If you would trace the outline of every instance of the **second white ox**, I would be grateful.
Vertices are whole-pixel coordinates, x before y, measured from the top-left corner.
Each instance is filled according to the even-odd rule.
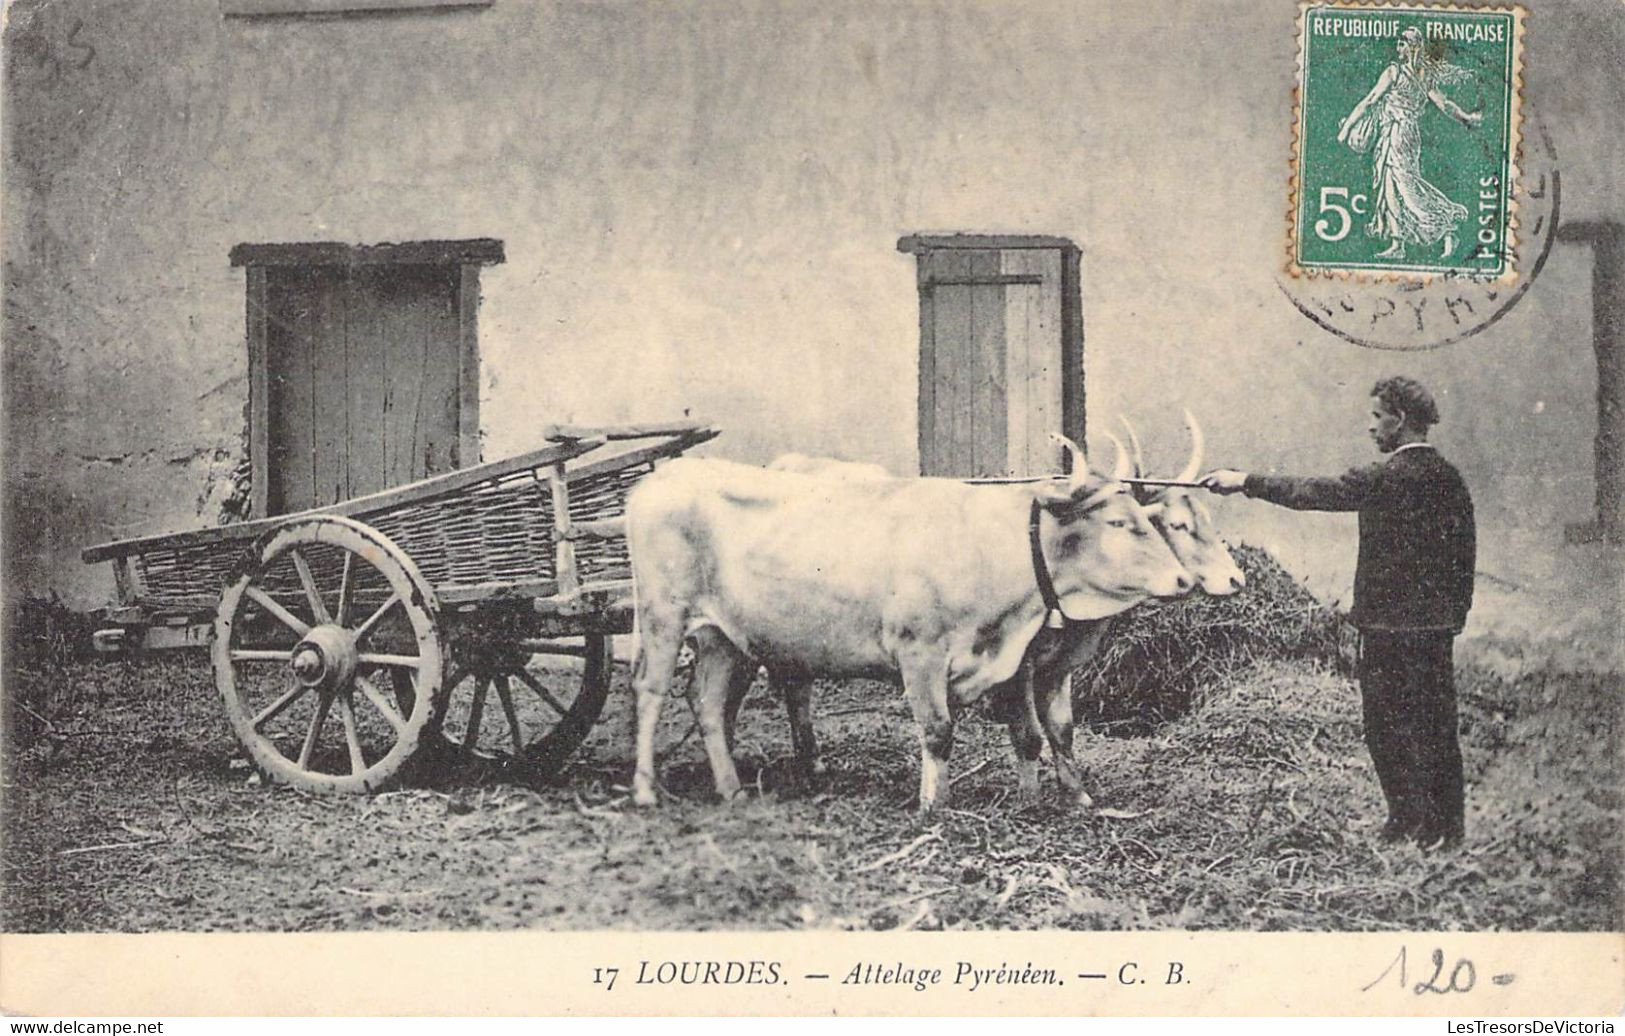
[[[1020,795],[1028,801],[1037,796],[1038,784],[1037,763],[1046,739],[1050,745],[1061,787],[1069,803],[1087,807],[1093,802],[1084,785],[1084,774],[1073,753],[1072,673],[1096,656],[1114,621],[1110,618],[1065,623],[1059,628],[1043,627],[1035,637],[1015,678],[988,692],[992,715],[1007,725],[1015,754]],[[1225,596],[1243,589],[1246,579],[1220,536],[1204,504],[1188,488],[1136,486],[1135,496],[1146,508],[1147,515],[1200,589],[1212,596]],[[807,778],[815,778],[822,770],[811,720],[811,680],[776,680],[788,710],[797,763]],[[874,480],[894,477],[877,465],[785,453],[769,467],[844,480]],[[1193,414],[1184,414],[1192,448],[1184,470],[1171,481],[1190,482],[1201,469],[1204,435]],[[1116,480],[1145,475],[1138,436],[1125,417],[1121,419],[1133,445],[1132,464],[1114,436],[1106,436],[1119,446]],[[1086,463],[1082,457],[1073,458],[1076,465]]]
[[[719,795],[730,799],[740,788],[729,745],[735,712],[759,664],[777,681],[797,682],[813,675],[900,678],[921,740],[920,807],[927,811],[945,800],[956,712],[1014,676],[1050,610],[1041,584],[1047,579],[1064,614],[1075,620],[1101,620],[1152,596],[1179,596],[1193,583],[1124,483],[1077,465],[1071,478],[1004,486],[973,486],[947,479],[835,479],[706,459],[672,460],[642,481],[628,499],[627,520],[639,634],[633,681],[639,702],[634,801],[655,804],[654,731],[685,638],[694,646],[699,722]]]

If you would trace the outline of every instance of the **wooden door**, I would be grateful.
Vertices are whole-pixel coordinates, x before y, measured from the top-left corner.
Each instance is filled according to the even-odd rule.
[[[922,475],[988,477],[1045,474],[1059,470],[1060,457],[1049,433],[1060,431],[1078,438],[1082,427],[1081,314],[1077,312],[1077,250],[1062,239],[958,235],[944,238],[905,238],[898,246],[917,255],[920,308],[919,444]]]
[[[267,506],[271,514],[330,504],[459,467],[460,347],[458,267],[447,265],[393,264],[360,266],[280,266],[268,270],[266,289],[266,338],[269,474]]]

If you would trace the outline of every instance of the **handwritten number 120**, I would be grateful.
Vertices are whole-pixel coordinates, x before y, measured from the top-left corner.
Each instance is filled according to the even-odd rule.
[[[1424,981],[1418,982],[1410,989],[1417,996],[1432,992],[1436,994],[1465,993],[1472,989],[1476,981],[1476,969],[1471,960],[1465,958],[1459,959],[1450,971],[1447,984],[1442,986],[1438,984],[1444,973],[1444,952],[1440,949],[1434,949],[1431,955],[1432,975]],[[1383,972],[1369,984],[1362,988],[1362,992],[1371,990],[1398,967],[1397,979],[1401,989],[1407,987],[1407,949],[1402,946],[1398,954]]]

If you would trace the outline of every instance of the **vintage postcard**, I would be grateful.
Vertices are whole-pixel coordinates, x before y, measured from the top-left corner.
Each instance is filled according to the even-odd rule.
[[[3,749],[0,753],[0,1012],[70,1016],[164,1014],[1603,1015],[1625,1005],[1621,593],[1625,524],[1625,78],[1625,8],[1610,0],[1474,5],[1222,0],[819,0],[15,0],[4,5]]]

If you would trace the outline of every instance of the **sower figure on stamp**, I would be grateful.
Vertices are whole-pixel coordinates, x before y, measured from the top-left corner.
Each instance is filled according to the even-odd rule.
[[[1351,620],[1361,631],[1360,679],[1365,737],[1390,812],[1380,835],[1385,841],[1414,840],[1425,848],[1448,848],[1460,843],[1464,833],[1463,780],[1453,676],[1453,638],[1461,630],[1472,601],[1477,537],[1470,494],[1458,471],[1427,442],[1428,429],[1439,421],[1437,406],[1428,391],[1414,380],[1393,376],[1373,386],[1370,434],[1386,461],[1333,477],[1260,476],[1227,469],[1210,472],[1200,480],[1211,491],[1246,495],[1298,510],[1359,512],[1359,546]]]
[[[1421,116],[1428,102],[1469,128],[1479,126],[1483,113],[1468,113],[1440,93],[1439,86],[1471,77],[1466,71],[1429,56],[1419,28],[1407,27],[1397,42],[1398,59],[1384,70],[1377,83],[1340,124],[1337,139],[1360,152],[1371,151],[1373,160],[1372,216],[1366,233],[1390,240],[1388,249],[1378,254],[1379,258],[1403,258],[1407,243],[1430,246],[1443,238],[1442,257],[1448,259],[1456,249],[1456,230],[1468,217],[1468,208],[1451,199],[1424,177],[1421,168],[1422,137]]]

